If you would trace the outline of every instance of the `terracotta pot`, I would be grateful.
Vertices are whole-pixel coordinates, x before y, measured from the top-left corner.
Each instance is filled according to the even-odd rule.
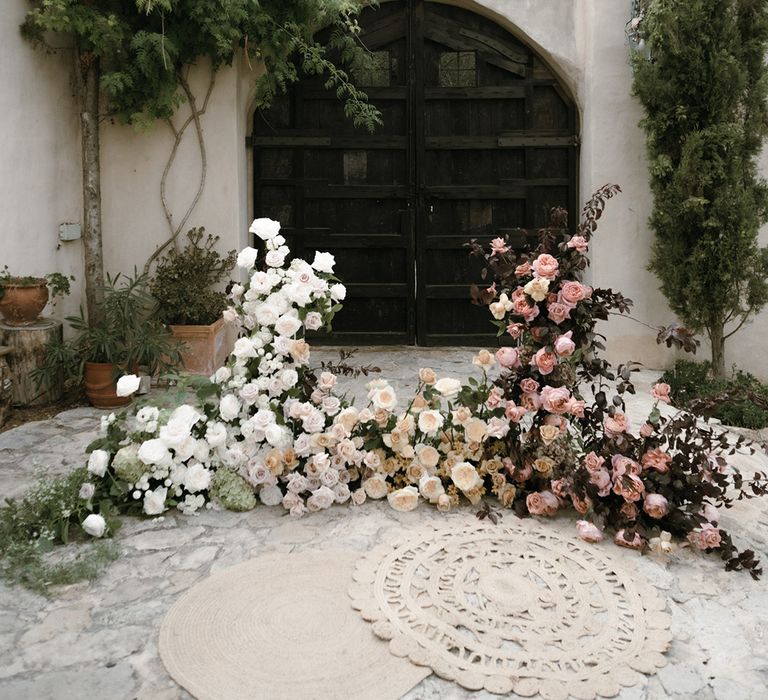
[[[49,293],[46,281],[42,279],[38,285],[26,286],[3,283],[4,294],[0,300],[0,312],[8,325],[20,326],[33,324],[48,302]]]
[[[198,325],[171,325],[170,329],[174,338],[183,343],[181,353],[185,371],[191,374],[209,376],[225,363],[234,345],[234,329],[221,318],[214,323],[206,326]]]
[[[84,378],[85,393],[92,405],[98,408],[117,408],[125,406],[131,403],[131,397],[118,397],[116,391],[116,382],[114,378],[114,364],[108,363],[85,362],[83,380]]]

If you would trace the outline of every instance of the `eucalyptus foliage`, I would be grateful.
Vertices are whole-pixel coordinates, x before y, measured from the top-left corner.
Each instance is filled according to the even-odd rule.
[[[758,174],[756,160],[768,131],[768,76],[763,62],[768,48],[768,0],[648,0],[637,31],[647,50],[633,55],[634,90],[646,111],[641,124],[646,133],[654,207],[650,223],[656,235],[650,267],[658,276],[671,308],[695,331],[706,331],[710,339],[714,373],[721,378],[724,373],[724,342],[768,301],[768,249],[758,246],[758,230],[768,219],[768,187]]]

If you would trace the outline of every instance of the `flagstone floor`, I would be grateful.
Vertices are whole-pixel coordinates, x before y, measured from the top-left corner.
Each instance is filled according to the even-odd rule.
[[[362,552],[403,528],[441,515],[425,505],[411,513],[400,514],[378,502],[359,508],[340,506],[296,520],[284,515],[281,509],[261,507],[247,513],[208,510],[195,516],[172,514],[153,520],[126,519],[118,538],[121,556],[97,581],[68,586],[49,600],[19,588],[0,587],[0,700],[28,700],[98,698],[102,700],[172,700],[191,697],[168,677],[157,654],[157,633],[165,612],[182,593],[209,575],[264,552],[340,549]],[[602,543],[614,556],[630,558],[667,599],[674,638],[667,666],[643,685],[622,691],[622,699],[686,698],[728,700],[768,698],[768,578],[755,583],[748,575],[724,572],[721,560],[684,549],[664,561]],[[0,434],[0,494],[16,497],[26,489],[36,466],[57,474],[82,463],[83,448],[97,434],[100,411],[83,407]],[[403,396],[416,385],[413,379],[420,366],[431,366],[442,375],[462,377],[470,373],[472,353],[465,349],[374,348],[358,354],[356,363],[378,365]],[[768,565],[768,502],[740,502],[722,518],[740,545],[752,547]],[[434,700],[496,697],[483,692],[471,693],[431,675],[405,697],[411,700]],[[638,394],[628,406],[635,422],[642,420],[652,404],[646,392],[659,374],[643,370],[637,378]],[[739,465],[746,474],[768,466],[767,457],[739,457]],[[564,533],[573,533],[572,518],[563,515],[550,524]],[[331,351],[314,351],[313,362],[335,357]],[[359,379],[351,392],[359,396],[365,392]]]

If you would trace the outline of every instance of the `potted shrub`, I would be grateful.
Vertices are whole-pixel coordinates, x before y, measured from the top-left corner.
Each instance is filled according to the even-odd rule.
[[[158,302],[157,313],[159,319],[168,326],[179,343],[184,369],[193,374],[210,375],[226,361],[234,342],[234,332],[223,320],[222,313],[227,306],[227,297],[220,287],[222,281],[235,265],[236,251],[230,251],[224,257],[214,248],[220,238],[205,233],[205,228],[192,228],[187,234],[188,242],[182,250],[172,249],[159,261],[149,289]]]
[[[50,297],[63,296],[70,293],[70,281],[75,277],[67,277],[61,273],[55,272],[41,277],[33,276],[15,276],[10,274],[6,265],[0,276],[0,313],[7,324],[15,326],[29,325],[35,322],[48,302],[50,289]]]
[[[94,407],[113,408],[126,405],[131,401],[130,397],[119,397],[116,392],[116,381],[122,374],[137,373],[141,366],[151,375],[172,370],[180,363],[181,358],[172,337],[155,315],[155,302],[147,290],[147,280],[145,275],[123,276],[119,274],[113,277],[107,275],[103,301],[104,319],[102,324],[92,327],[85,318],[82,309],[79,315],[65,318],[75,334],[65,342],[57,340],[47,346],[44,363],[34,373],[37,384],[48,384],[62,377],[67,381],[83,382],[86,395]]]

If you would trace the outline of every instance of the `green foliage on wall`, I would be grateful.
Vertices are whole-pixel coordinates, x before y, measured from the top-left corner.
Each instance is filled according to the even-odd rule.
[[[646,133],[654,207],[650,222],[656,236],[650,267],[658,276],[671,308],[696,331],[707,331],[712,345],[713,370],[722,378],[724,371],[723,343],[768,301],[768,250],[758,246],[758,228],[768,220],[768,187],[758,175],[756,158],[768,133],[768,76],[763,62],[768,48],[768,0],[649,0],[638,29],[648,52],[633,54],[634,90],[646,111],[641,124]]]

